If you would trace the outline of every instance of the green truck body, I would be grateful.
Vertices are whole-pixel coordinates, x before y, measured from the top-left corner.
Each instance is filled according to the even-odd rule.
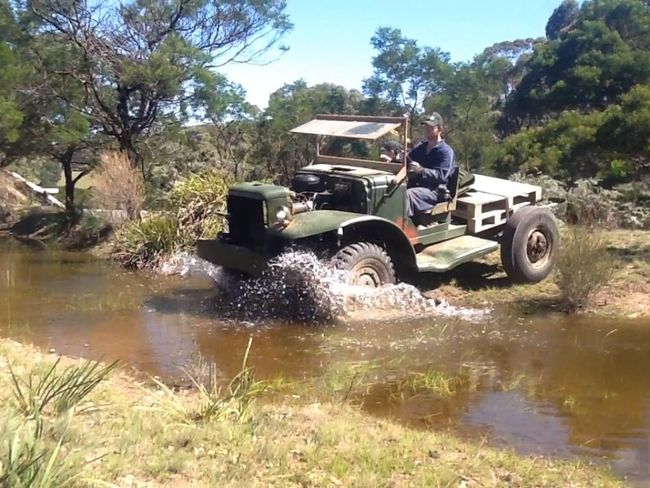
[[[248,275],[259,275],[270,260],[287,249],[310,249],[350,272],[352,283],[380,286],[420,271],[442,272],[501,248],[506,271],[520,281],[537,281],[547,276],[553,263],[558,240],[554,221],[547,211],[512,198],[504,202],[505,210],[486,212],[482,225],[497,213],[502,220],[488,229],[476,233],[476,219],[461,218],[455,211],[459,202],[458,175],[450,185],[451,198],[433,209],[427,227],[417,226],[406,216],[407,186],[402,165],[319,155],[315,163],[298,171],[290,188],[271,184],[254,182],[237,184],[230,189],[228,196],[228,229],[214,238],[198,241],[197,250],[200,257],[226,269]],[[327,116],[312,122],[336,124],[337,129],[359,134],[358,127],[364,124],[376,133],[395,127],[397,121],[405,128],[407,119],[340,116]],[[480,194],[469,187],[466,207],[476,213],[469,203],[480,200]],[[517,202],[517,208],[508,208],[510,201]],[[499,195],[490,208],[501,202]]]

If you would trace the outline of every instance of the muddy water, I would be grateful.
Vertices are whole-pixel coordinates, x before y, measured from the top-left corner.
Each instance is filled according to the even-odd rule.
[[[279,376],[299,378],[323,375],[345,363],[364,372],[352,395],[370,413],[394,418],[418,428],[447,429],[474,438],[484,436],[490,444],[514,448],[521,452],[558,456],[578,456],[611,463],[619,474],[644,483],[650,481],[650,320],[569,319],[558,315],[518,317],[496,312],[479,320],[447,313],[410,320],[412,303],[392,305],[390,319],[383,313],[374,316],[367,310],[351,319],[341,319],[327,326],[272,320],[237,319],[215,304],[219,295],[210,279],[198,277],[163,277],[123,271],[86,255],[38,250],[0,241],[0,334],[64,354],[94,358],[120,359],[140,372],[174,380],[182,377],[181,369],[201,359],[214,362],[225,375],[237,372],[248,338],[254,337],[250,361],[260,376],[270,378]],[[448,390],[422,387],[412,380],[437,376],[447,379]]]

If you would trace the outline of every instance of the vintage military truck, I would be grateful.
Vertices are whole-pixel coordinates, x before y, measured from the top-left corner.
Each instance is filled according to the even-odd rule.
[[[197,245],[199,256],[228,270],[245,275],[258,275],[265,269],[268,261],[288,248],[312,249],[346,271],[350,284],[378,287],[404,279],[418,272],[445,272],[461,264],[500,249],[502,263],[508,275],[517,282],[537,282],[547,277],[554,266],[559,243],[558,229],[552,212],[536,205],[542,195],[539,187],[478,175],[469,187],[459,189],[458,168],[450,176],[446,200],[430,211],[430,226],[417,226],[406,215],[407,155],[398,162],[383,162],[321,154],[321,144],[328,138],[357,138],[375,142],[390,133],[400,134],[406,148],[408,119],[399,117],[376,117],[349,115],[320,115],[312,121],[293,129],[293,133],[317,135],[316,158],[313,164],[297,171],[290,188],[257,182],[238,184],[230,188],[227,203],[227,230],[212,239],[200,240]]]

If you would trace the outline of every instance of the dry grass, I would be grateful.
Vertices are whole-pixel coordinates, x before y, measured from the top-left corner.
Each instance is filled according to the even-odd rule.
[[[11,205],[24,204],[28,203],[28,197],[18,190],[15,186],[11,177],[6,174],[4,170],[0,170],[0,202],[4,205]]]
[[[4,170],[0,169],[0,226],[5,223],[12,223],[13,211],[13,207],[20,205],[25,205],[29,203],[29,198],[16,188],[11,178],[6,174]]]
[[[94,173],[94,185],[91,190],[92,202],[100,209],[123,211],[129,219],[138,219],[145,201],[145,191],[143,178],[138,169],[134,167],[126,153],[118,151],[105,151],[100,155],[101,163]]]
[[[463,306],[492,307],[513,307],[524,313],[546,312],[550,309],[563,309],[562,294],[554,279],[548,279],[535,285],[523,285],[513,284],[499,267],[499,253],[493,253],[477,262],[460,268],[443,276],[438,285],[425,294],[437,297],[442,296],[454,304]],[[611,259],[612,277],[600,290],[594,292],[583,308],[582,312],[610,316],[641,317],[650,315],[650,230],[603,230],[601,236]]]
[[[88,395],[87,404],[96,406],[76,414],[73,422],[66,423],[54,418],[48,419],[42,442],[48,459],[56,459],[56,466],[65,466],[67,475],[74,476],[74,485],[87,486],[459,486],[622,486],[614,478],[600,470],[581,462],[516,455],[512,452],[490,448],[478,443],[461,441],[449,434],[413,430],[394,423],[367,416],[350,405],[294,396],[288,384],[282,388],[289,391],[270,403],[254,400],[246,417],[207,418],[196,422],[172,423],[166,416],[157,414],[165,401],[159,392],[117,372]],[[26,375],[34,371],[46,371],[53,359],[25,346],[3,340],[0,344],[0,386],[11,381],[3,357],[12,362],[16,374]],[[4,419],[17,417],[8,399],[8,388],[0,388],[0,410]],[[177,392],[178,400],[190,407],[200,400],[200,392]],[[10,440],[3,431],[1,442]]]
[[[592,296],[606,285],[612,279],[614,268],[614,261],[607,249],[607,243],[602,232],[595,228],[581,227],[573,227],[566,230],[563,236],[556,268],[555,281],[561,293],[562,300],[567,310],[574,311],[584,307]]]

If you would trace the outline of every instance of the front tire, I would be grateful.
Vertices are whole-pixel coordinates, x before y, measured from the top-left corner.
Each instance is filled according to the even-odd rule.
[[[396,276],[393,262],[383,248],[375,244],[362,242],[349,245],[341,248],[333,258],[333,262],[336,268],[348,272],[347,279],[347,283],[351,285],[373,287],[375,288],[390,284],[396,284]]]
[[[534,283],[544,280],[551,272],[556,262],[559,243],[559,233],[555,219],[549,210],[536,207],[523,207],[514,214],[506,223],[503,233],[501,244],[501,259],[503,267],[510,278],[519,283]]]

